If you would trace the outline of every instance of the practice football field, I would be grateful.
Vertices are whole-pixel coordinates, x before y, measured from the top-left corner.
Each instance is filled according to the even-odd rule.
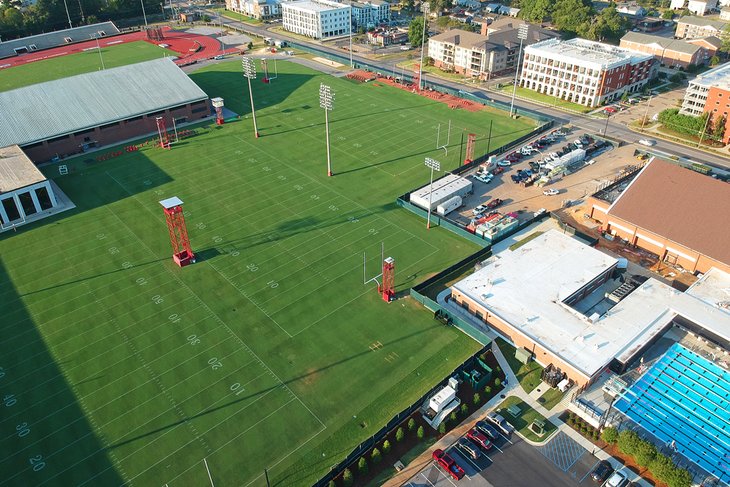
[[[0,69],[0,91],[6,91],[33,84],[49,81],[102,69],[101,59],[97,48],[88,51],[40,60],[17,66]],[[102,47],[101,52],[106,69],[169,56],[177,57],[179,54],[144,41],[137,41],[128,43]]]
[[[254,139],[246,86],[238,62],[213,66],[191,75],[211,96],[224,96],[227,105],[245,117],[219,127],[209,122],[168,150],[150,146],[99,164],[91,155],[68,160],[70,175],[60,177],[55,166],[45,169],[78,208],[0,236],[0,451],[0,486],[210,485],[207,467],[216,486],[265,485],[263,469],[268,467],[273,486],[309,485],[480,347],[454,328],[446,328],[409,297],[387,304],[376,294],[375,283],[363,284],[363,252],[367,257],[367,277],[378,274],[381,244],[396,261],[396,286],[399,293],[478,249],[474,245],[441,228],[425,229],[425,221],[394,205],[396,196],[429,180],[423,156],[436,157],[447,168],[458,165],[461,130],[484,134],[491,118],[498,146],[532,128],[528,121],[515,121],[498,112],[467,113],[397,89],[329,77],[293,63],[278,63],[278,78],[268,85],[255,80],[253,87],[260,138]],[[160,201],[173,195],[183,199],[189,234],[199,262],[183,269],[174,265]],[[330,121],[334,178],[326,177],[323,111],[317,106],[321,82],[330,84],[337,97]],[[436,129],[441,122],[442,145],[449,120],[452,126],[449,150],[436,149]]]

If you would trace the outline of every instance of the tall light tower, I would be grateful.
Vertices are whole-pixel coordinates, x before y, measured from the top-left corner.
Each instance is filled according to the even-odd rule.
[[[333,174],[331,170],[330,147],[329,137],[328,114],[333,108],[334,100],[334,94],[329,86],[321,83],[319,92],[320,98],[320,107],[324,109],[325,113],[326,138],[327,160],[327,175],[332,176]]]
[[[522,51],[523,41],[527,39],[529,30],[529,24],[524,23],[519,26],[518,31],[518,37],[520,40],[520,44],[518,57],[516,61],[515,72],[515,78],[513,86],[513,92],[510,107],[510,116],[514,115],[513,114],[513,110],[518,80],[519,71],[522,64],[522,57],[521,55]]]
[[[145,27],[149,26],[148,25],[146,14],[144,6],[144,0],[140,0],[141,8],[142,10]],[[164,8],[163,10],[163,15],[164,13]]]
[[[255,111],[252,92],[251,85],[251,80],[256,78],[256,69],[254,60],[248,57],[244,57],[242,60],[243,74],[247,78],[251,105],[253,122],[255,137],[258,138],[259,134],[257,127],[255,115]]]
[[[352,68],[354,68],[352,49],[352,2],[349,7],[349,30],[350,34],[349,37],[349,46],[350,66]]]
[[[418,91],[422,90],[423,69],[424,55],[425,42],[425,38],[427,27],[427,16],[430,10],[430,5],[426,2],[422,2],[422,6],[424,21],[422,36],[421,54],[420,59],[419,72],[418,87]]]
[[[430,181],[429,194],[428,217],[427,218],[427,229],[430,229],[430,221],[432,201],[433,176],[434,170],[440,171],[440,162],[430,158],[425,158],[425,166],[431,169]]]

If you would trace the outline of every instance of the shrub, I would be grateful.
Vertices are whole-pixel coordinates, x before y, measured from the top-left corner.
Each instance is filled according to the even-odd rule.
[[[466,416],[468,414],[469,408],[468,404],[464,403],[462,403],[461,406],[461,412],[463,416]]]
[[[458,420],[458,416],[456,411],[453,411],[450,415],[449,417],[450,421],[455,422],[459,421]]]
[[[484,389],[485,394],[489,395],[492,391],[492,390],[491,386],[487,385]]]
[[[473,398],[473,402],[476,406],[477,405],[481,402],[481,398],[479,393],[474,393]]]
[[[445,434],[447,426],[445,421],[439,424],[438,430],[440,434]]]
[[[353,483],[353,475],[350,469],[346,468],[343,473],[343,485],[346,487],[350,487]]]
[[[657,451],[656,447],[652,444],[646,441],[642,441],[637,444],[637,446],[633,455],[637,463],[638,464],[643,467],[648,467],[654,459],[656,457]]]
[[[624,453],[632,456],[636,450],[640,440],[636,433],[630,430],[624,430],[619,433],[617,443],[620,450]]]
[[[654,477],[661,482],[666,483],[672,472],[675,468],[674,464],[670,458],[660,453],[658,453],[649,465],[649,469]]]
[[[692,476],[687,470],[675,467],[672,471],[667,481],[668,487],[690,487],[692,484]]]
[[[396,437],[395,437],[397,442],[401,442],[403,440],[404,436],[404,431],[402,427],[399,427],[396,432]]]
[[[425,435],[425,431],[422,425],[418,427],[417,432],[417,438],[422,441]]]
[[[368,466],[367,461],[365,457],[361,457],[358,463],[358,469],[361,474],[366,474],[368,471]]]
[[[415,429],[416,425],[415,419],[414,418],[410,418],[407,423],[407,425],[408,431],[412,431]]]
[[[330,480],[328,484],[328,487],[336,487],[336,482],[334,480]]]
[[[501,383],[501,380],[499,378],[495,378],[494,383],[495,387],[500,387]]]
[[[386,454],[390,452],[391,448],[391,443],[387,440],[386,439],[383,443],[382,448],[383,452]]]
[[[381,452],[376,448],[374,448],[371,453],[371,459],[374,464],[375,464],[379,463],[382,459]]]
[[[495,369],[498,373],[502,371],[502,370],[500,366],[497,366]]]

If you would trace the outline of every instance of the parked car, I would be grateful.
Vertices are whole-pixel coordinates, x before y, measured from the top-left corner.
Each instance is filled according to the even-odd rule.
[[[474,460],[477,460],[481,455],[479,448],[473,443],[467,439],[462,437],[457,441],[457,446],[462,453]]]
[[[490,210],[496,208],[502,204],[503,200],[498,198],[496,198],[492,200],[485,206]]]
[[[650,147],[655,145],[656,143],[655,141],[647,139],[640,139],[638,142],[643,145],[648,146]]]
[[[626,487],[629,482],[628,475],[626,471],[622,469],[615,472],[608,479],[603,485],[605,487]]]
[[[490,422],[500,431],[507,436],[511,435],[515,428],[510,424],[499,414],[495,412],[492,412],[487,415],[485,419]]]
[[[442,450],[436,449],[432,455],[434,460],[456,480],[463,478],[465,473],[462,467],[458,465],[452,457],[447,453]]]
[[[502,160],[497,163],[499,167],[500,166],[503,167],[507,167],[511,166],[511,162],[508,160]]]
[[[545,190],[544,189],[543,194],[546,196],[552,196],[557,195],[559,194],[559,190],[555,189],[556,188],[553,188]]]
[[[608,461],[604,460],[598,463],[591,472],[591,479],[595,482],[600,483],[605,482],[608,477],[613,473],[614,469]]]
[[[471,428],[467,433],[467,438],[475,443],[485,450],[491,449],[492,445],[491,441],[485,435],[475,428]]]
[[[485,421],[481,420],[476,422],[476,427],[486,435],[494,440],[498,438],[499,434],[495,427],[494,427]]]
[[[483,212],[487,210],[486,206],[484,205],[479,205],[472,210],[474,216],[478,216],[482,214]]]

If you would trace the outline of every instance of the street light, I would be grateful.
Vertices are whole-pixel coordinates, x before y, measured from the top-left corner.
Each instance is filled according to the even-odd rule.
[[[440,162],[430,158],[425,158],[425,166],[431,169],[430,175],[429,198],[428,212],[427,223],[427,229],[430,229],[430,219],[432,202],[432,198],[433,176],[434,170],[440,171]]]
[[[606,134],[610,118],[611,114],[611,113],[609,110],[607,113],[606,123],[604,127],[603,134],[605,137],[606,135]]]
[[[334,94],[329,86],[321,83],[319,92],[320,98],[320,107],[324,109],[325,113],[326,138],[327,160],[327,174],[330,178],[333,174],[331,170],[330,148],[328,120],[328,112],[333,109],[334,99]]]
[[[256,69],[254,60],[245,56],[242,60],[242,65],[244,77],[246,77],[248,81],[248,85],[250,97],[251,106],[252,110],[252,114],[255,137],[258,138],[259,134],[257,128],[253,98],[251,86],[251,80],[256,78]]]
[[[512,97],[510,107],[510,116],[513,117],[513,110],[519,73],[522,62],[521,54],[522,52],[523,41],[527,39],[529,30],[529,25],[524,23],[519,26],[518,31],[518,37],[520,41],[519,53],[516,61],[515,74],[515,80],[514,80]]]

